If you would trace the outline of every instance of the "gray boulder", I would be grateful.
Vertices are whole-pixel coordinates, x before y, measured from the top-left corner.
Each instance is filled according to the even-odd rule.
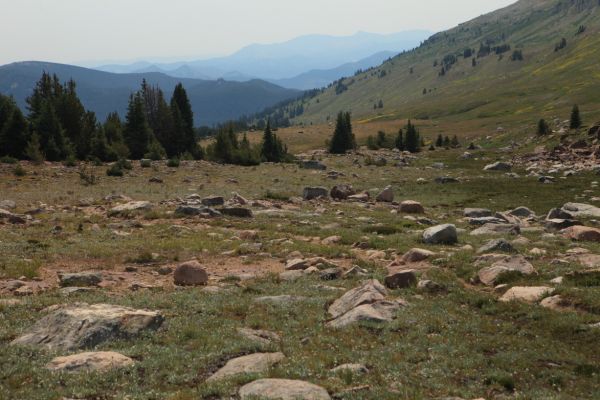
[[[321,197],[326,198],[328,197],[328,191],[326,188],[322,187],[305,187],[303,191],[303,199],[306,200],[311,200],[316,199]]]
[[[487,165],[484,167],[484,171],[503,171],[507,172],[511,170],[512,169],[512,165],[508,163],[504,162],[498,162],[491,164]]]
[[[241,400],[261,399],[268,400],[330,400],[331,398],[326,390],[321,387],[304,381],[284,379],[260,379],[247,384],[241,387],[238,393]]]
[[[425,230],[422,237],[424,242],[428,244],[453,244],[458,242],[458,237],[457,230],[455,225],[449,224],[445,224],[432,227]]]

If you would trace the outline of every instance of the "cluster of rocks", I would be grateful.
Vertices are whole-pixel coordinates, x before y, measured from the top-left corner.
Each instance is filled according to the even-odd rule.
[[[222,215],[243,218],[253,218],[253,211],[248,206],[250,202],[238,194],[234,194],[230,200],[226,201],[224,197],[220,196],[214,196],[202,197],[196,194],[192,194],[183,199],[178,199],[174,202],[178,204],[174,214],[181,216],[198,216],[206,218],[224,216]]]

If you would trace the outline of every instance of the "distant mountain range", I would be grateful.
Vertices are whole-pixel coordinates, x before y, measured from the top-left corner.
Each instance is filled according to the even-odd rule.
[[[414,30],[385,35],[361,32],[351,36],[337,36],[315,35],[303,36],[286,42],[274,44],[256,44],[248,46],[229,56],[188,62],[168,63],[159,63],[139,62],[128,65],[102,65],[95,68],[104,71],[118,73],[136,73],[159,72],[176,77],[202,79],[223,79],[239,81],[254,79],[262,79],[277,83],[289,88],[306,89],[324,86],[342,76],[355,72],[352,68],[368,68],[379,64],[385,59],[400,52],[414,48],[430,36],[432,32],[421,30]]]
[[[176,84],[180,81],[185,87],[193,107],[196,125],[211,125],[255,113],[284,100],[297,96],[302,92],[284,88],[265,81],[256,79],[244,82],[234,82],[222,80],[207,81],[198,79],[178,78],[155,72],[122,74],[111,73],[69,65],[40,62],[19,62],[0,66],[0,93],[13,96],[21,108],[25,109],[25,99],[31,94],[34,87],[44,71],[56,75],[63,81],[73,79],[77,84],[77,92],[86,108],[95,112],[100,120],[104,120],[108,113],[117,111],[121,116],[125,115],[130,94],[139,89],[143,78],[151,85],[157,85],[165,92],[165,96],[169,99]]]

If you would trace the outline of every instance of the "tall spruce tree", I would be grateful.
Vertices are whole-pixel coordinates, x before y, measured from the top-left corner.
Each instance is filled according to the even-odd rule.
[[[0,94],[0,156],[9,156],[20,159],[25,158],[25,151],[29,137],[28,125],[26,120],[21,111],[12,98],[5,97]]]
[[[420,151],[421,142],[418,131],[414,125],[409,120],[406,127],[406,139],[405,144],[406,150],[412,153],[416,153]]]
[[[284,155],[284,149],[282,143],[272,131],[271,128],[270,121],[268,121],[263,135],[263,139],[261,147],[261,155],[263,159],[268,162],[273,162],[277,163],[283,161]]]
[[[149,126],[146,116],[142,94],[139,92],[131,95],[128,107],[125,126],[123,134],[124,138],[129,150],[130,156],[133,159],[140,159],[144,157],[153,138],[153,134]]]
[[[337,117],[334,133],[329,145],[329,152],[333,154],[344,154],[348,151],[356,148],[356,143],[354,135],[352,131],[351,116],[350,112],[340,112]]]
[[[395,146],[398,150],[403,151],[405,150],[405,146],[403,134],[403,129],[399,129],[399,131],[395,141]]]
[[[579,109],[578,105],[574,105],[574,106],[571,113],[570,122],[570,128],[573,129],[579,129],[582,125],[582,123]]]
[[[72,149],[68,140],[65,136],[64,131],[57,116],[54,108],[51,102],[47,101],[43,105],[40,115],[32,124],[32,130],[39,135],[42,153],[44,154],[46,160],[51,161],[60,161],[65,159],[72,154]]]
[[[181,139],[179,150],[180,153],[189,152],[196,159],[202,159],[204,155],[202,149],[198,144],[194,128],[194,117],[191,105],[186,91],[182,84],[180,83],[175,87],[171,101],[171,107],[174,117],[175,118],[180,118],[178,124],[181,131],[178,135]],[[175,110],[180,112],[177,114]],[[176,113],[179,117],[175,117]]]

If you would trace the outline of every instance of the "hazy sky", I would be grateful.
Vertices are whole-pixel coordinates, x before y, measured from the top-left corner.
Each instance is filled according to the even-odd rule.
[[[148,57],[187,58],[228,54],[250,43],[273,43],[312,33],[339,35],[348,35],[360,31],[389,33],[412,29],[444,30],[482,14],[510,4],[516,0],[225,0],[0,0],[0,64],[26,60],[39,60],[59,62],[78,62],[96,60],[131,60]]]

